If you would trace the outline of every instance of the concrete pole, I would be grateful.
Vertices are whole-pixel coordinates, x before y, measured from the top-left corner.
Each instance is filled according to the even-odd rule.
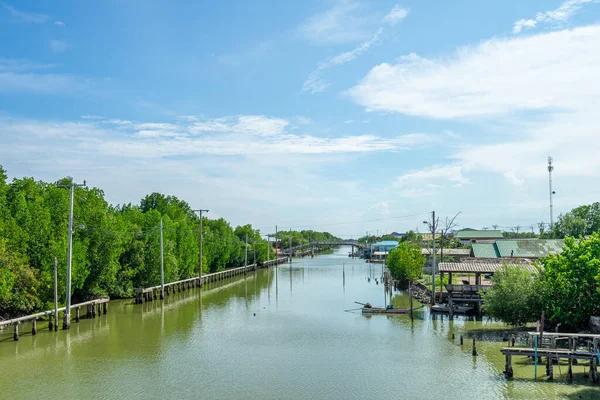
[[[253,255],[255,268],[256,270],[256,235],[254,236],[253,245]]]
[[[432,235],[433,243],[432,247],[433,253],[432,278],[432,297],[431,304],[434,305],[435,303],[435,287],[436,265],[436,257],[435,238],[436,224],[435,215],[435,211],[432,211]]]
[[[72,245],[73,223],[73,209],[74,191],[74,187],[72,183],[70,186],[70,207],[69,212],[68,235],[67,274],[66,281],[66,306],[63,323],[63,329],[70,329],[70,316],[71,294],[71,280],[72,258]]]
[[[161,285],[160,300],[164,299],[164,259],[163,254],[164,256],[163,249],[163,221],[161,218],[160,223],[160,257],[161,279]]]
[[[249,265],[248,264],[248,234],[246,234],[245,239],[245,266]]]
[[[55,256],[54,261],[54,330],[57,331],[58,329],[58,302],[57,281],[57,259]],[[52,324],[51,327],[52,329]]]
[[[267,235],[267,262],[271,261],[270,260],[270,235]]]
[[[289,255],[290,265],[292,262],[292,231],[290,228],[289,233]]]
[[[192,210],[199,213],[200,220],[199,224],[200,228],[199,237],[199,279],[198,284],[200,288],[202,286],[203,260],[203,252],[202,248],[203,240],[203,227],[202,214],[203,212],[207,212],[210,210],[205,210],[202,209],[198,210]]]
[[[76,186],[86,187],[86,181],[82,184],[75,184],[71,177],[71,182],[65,185],[57,184],[58,187],[69,187],[70,191],[70,201],[69,214],[68,233],[67,266],[66,289],[66,306],[63,324],[63,329],[70,329],[70,317],[71,295],[71,281],[72,259],[72,246],[73,224],[73,212],[74,190]]]
[[[278,229],[276,224],[275,242],[275,253],[276,267],[278,264]]]

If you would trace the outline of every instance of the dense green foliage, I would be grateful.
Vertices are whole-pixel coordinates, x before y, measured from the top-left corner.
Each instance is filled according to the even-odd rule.
[[[426,258],[422,253],[421,248],[419,245],[405,241],[400,243],[397,247],[391,250],[388,255],[386,263],[393,279],[403,282],[415,281],[421,278]]]
[[[562,253],[549,256],[542,260],[545,269],[542,275],[540,292],[543,296],[546,315],[553,325],[559,324],[566,329],[572,329],[584,327],[588,324],[589,317],[593,315],[600,315],[600,233],[596,232],[589,239],[578,241],[572,238],[566,238],[564,248]]]
[[[484,302],[483,307],[484,311],[492,318],[499,319],[510,325],[520,326],[532,321],[539,319],[541,306],[539,300],[540,298],[538,290],[538,274],[533,275],[527,270],[517,267],[512,267],[504,266],[499,272],[495,273],[492,279],[493,286],[483,293]]]
[[[513,325],[522,325],[527,322],[539,320],[543,309],[550,327],[560,326],[561,330],[573,330],[586,328],[590,316],[600,315],[600,233],[593,233],[589,239],[578,240],[567,237],[562,253],[550,255],[540,261],[544,268],[540,273],[533,275],[519,268],[506,268],[492,277],[493,287],[484,294],[484,309],[491,316]]]
[[[74,298],[82,300],[102,295],[117,297],[132,296],[134,287],[145,287],[160,284],[160,221],[163,220],[164,264],[166,282],[193,277],[198,274],[199,256],[199,219],[187,203],[174,197],[155,193],[148,195],[137,205],[111,206],[105,200],[101,189],[77,187],[74,196],[74,222],[72,284]],[[53,266],[55,256],[58,262],[58,277],[59,297],[64,304],[66,271],[69,189],[28,178],[16,179],[9,184],[4,170],[0,166],[0,316],[17,315],[50,308],[53,300]],[[203,271],[210,272],[243,265],[245,257],[245,240],[248,233],[248,262],[253,263],[255,252],[257,262],[266,261],[269,244],[259,231],[248,225],[233,227],[222,218],[214,220],[203,217]],[[335,239],[331,234],[308,231],[294,232],[292,234],[294,245],[307,242],[307,235],[313,240],[328,240]],[[278,236],[286,240],[289,236],[289,231]],[[270,258],[275,256],[269,248]]]
[[[600,231],[600,202],[596,202],[590,205],[585,205],[575,208],[566,214],[562,214],[558,217],[558,221],[554,225],[550,235],[553,237],[562,238],[567,236],[576,237],[582,237]]]

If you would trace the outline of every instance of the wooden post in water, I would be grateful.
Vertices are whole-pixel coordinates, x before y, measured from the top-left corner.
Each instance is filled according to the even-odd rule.
[[[14,328],[13,337],[14,341],[18,341],[19,339],[19,335],[18,326],[19,322],[15,322],[14,324],[13,322],[13,330]]]
[[[34,318],[32,321],[32,335],[36,335],[37,333],[37,318]]]
[[[80,321],[80,307],[77,307],[76,310],[76,322],[79,323]]]
[[[412,287],[412,281],[413,280],[409,281],[409,299],[410,315],[411,321],[414,320],[413,304]],[[453,337],[454,339],[454,335],[453,333]]]
[[[473,337],[472,342],[472,356],[477,356],[476,344],[476,340],[475,337]]]
[[[48,327],[51,332],[53,328],[52,315],[54,314],[50,313],[49,316],[48,323]]]
[[[506,354],[506,358],[505,369],[504,373],[506,378],[512,378],[514,374],[513,372],[512,361],[512,356],[508,354]]]
[[[463,334],[462,336],[461,334],[460,339],[460,345],[462,346],[464,342]]]
[[[106,314],[107,314],[108,308],[108,302],[105,302],[103,305],[103,313]]]

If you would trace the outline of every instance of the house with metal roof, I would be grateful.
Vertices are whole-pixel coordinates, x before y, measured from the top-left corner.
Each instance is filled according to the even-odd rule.
[[[493,242],[481,243],[473,243],[471,250],[471,257],[492,259],[493,258],[523,258],[536,259],[545,257],[551,254],[561,253],[564,242],[564,239],[511,239],[509,240],[498,240]]]
[[[370,246],[370,257],[373,258],[380,258],[378,259],[386,258],[388,253],[394,248],[398,246],[399,242],[394,240],[389,240],[385,241],[381,241],[374,243]]]
[[[454,233],[454,237],[460,240],[465,244],[474,243],[482,240],[487,241],[501,239],[504,237],[500,230],[462,230]]]

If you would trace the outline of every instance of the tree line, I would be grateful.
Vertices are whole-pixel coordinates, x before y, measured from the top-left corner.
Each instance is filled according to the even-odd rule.
[[[160,283],[160,220],[163,224],[164,269],[166,282],[189,278],[198,275],[199,257],[199,218],[186,202],[175,197],[153,193],[143,198],[139,204],[112,205],[107,202],[101,189],[77,187],[74,192],[74,210],[72,262],[72,295],[75,302],[105,295],[116,297],[131,297],[135,287],[149,287]],[[4,169],[0,165],[0,317],[5,318],[51,308],[53,304],[53,269],[55,257],[58,264],[58,278],[59,298],[64,304],[67,254],[69,199],[69,189],[30,178],[15,179],[9,183]],[[248,263],[267,261],[267,252],[273,259],[274,233],[270,241],[250,224],[234,227],[223,218],[211,219],[203,217],[203,272],[207,273],[244,265],[246,250],[246,235],[248,235]],[[313,240],[337,240],[330,233],[305,230],[279,233],[279,247],[288,246],[290,234],[293,246]],[[58,183],[70,183],[66,178]]]

